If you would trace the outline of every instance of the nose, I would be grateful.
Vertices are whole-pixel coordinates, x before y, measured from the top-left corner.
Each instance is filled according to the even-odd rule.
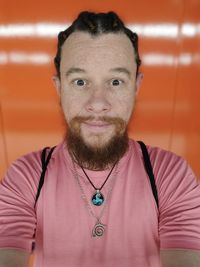
[[[102,114],[104,114],[111,110],[111,103],[108,101],[106,91],[101,87],[100,87],[92,90],[90,97],[86,105],[86,110],[91,113]]]

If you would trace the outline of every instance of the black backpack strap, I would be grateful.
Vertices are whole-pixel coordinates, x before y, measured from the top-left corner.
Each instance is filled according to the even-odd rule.
[[[49,147],[45,147],[42,151],[41,155],[42,171],[40,178],[37,192],[34,206],[35,207],[41,191],[42,187],[44,183],[45,174],[47,169],[48,164],[49,162],[54,149],[56,148],[54,147],[52,147],[49,152],[46,158],[46,152],[48,148]]]
[[[142,150],[144,163],[146,171],[149,177],[152,190],[157,206],[158,207],[159,207],[158,196],[157,189],[155,181],[155,177],[154,176],[152,167],[151,162],[150,160],[148,151],[146,146],[142,141],[138,141],[138,143],[139,143]]]

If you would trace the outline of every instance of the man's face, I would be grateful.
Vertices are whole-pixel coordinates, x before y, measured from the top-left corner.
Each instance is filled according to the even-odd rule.
[[[61,104],[66,121],[72,133],[79,134],[83,140],[85,144],[91,147],[101,147],[106,146],[113,137],[117,135],[122,135],[126,129],[133,110],[135,97],[140,77],[136,79],[136,67],[134,51],[131,42],[125,34],[104,34],[93,37],[89,33],[79,32],[75,32],[66,40],[62,48],[60,71],[60,80],[56,78],[56,85],[61,98]]]

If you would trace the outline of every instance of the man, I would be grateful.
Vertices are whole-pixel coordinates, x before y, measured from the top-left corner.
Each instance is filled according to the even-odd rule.
[[[9,169],[0,186],[0,267],[26,267],[34,243],[35,267],[76,267],[81,266],[114,267],[149,267],[200,266],[200,184],[183,159],[169,152],[157,148],[147,147],[151,162],[156,183],[156,189],[145,170],[143,154],[139,143],[128,139],[127,126],[134,108],[135,99],[143,76],[139,71],[140,61],[137,35],[126,28],[114,12],[96,14],[83,11],[68,29],[60,33],[58,39],[58,50],[55,59],[57,74],[53,79],[58,93],[68,129],[66,139],[54,149],[31,153],[15,161]],[[44,159],[49,160],[46,173]],[[40,183],[42,175],[45,183]],[[41,165],[41,152],[43,161]]]

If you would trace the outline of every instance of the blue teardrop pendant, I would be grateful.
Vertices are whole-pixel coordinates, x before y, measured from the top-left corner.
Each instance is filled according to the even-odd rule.
[[[98,190],[96,192],[92,197],[92,201],[93,205],[97,206],[101,206],[104,202],[104,197],[102,193]]]

